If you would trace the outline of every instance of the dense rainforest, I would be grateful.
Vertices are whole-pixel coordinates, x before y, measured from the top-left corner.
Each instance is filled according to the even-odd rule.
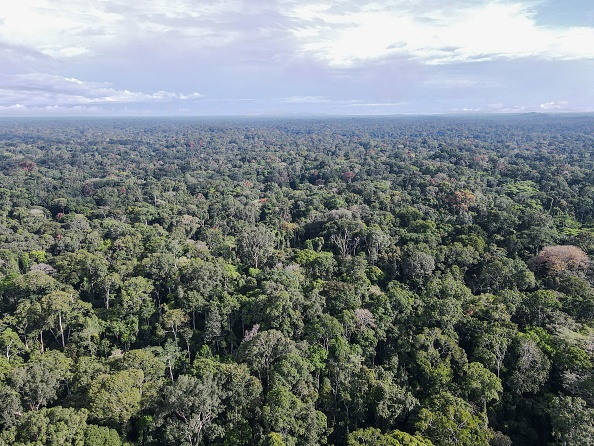
[[[280,119],[1,119],[0,129],[0,445],[66,445],[89,446],[148,445],[439,445],[593,445],[594,441],[594,282],[590,259],[594,252],[594,116],[525,114],[515,116]]]

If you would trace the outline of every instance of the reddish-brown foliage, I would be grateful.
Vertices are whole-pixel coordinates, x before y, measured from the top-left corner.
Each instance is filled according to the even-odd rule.
[[[578,247],[573,245],[557,245],[544,247],[533,260],[534,265],[545,268],[550,272],[560,272],[568,270],[581,270],[586,269],[589,265],[589,259],[586,253]]]
[[[459,211],[467,211],[474,202],[476,197],[473,193],[467,190],[459,190],[454,193],[450,200],[455,209]]]
[[[347,182],[351,182],[354,177],[355,177],[355,173],[351,171],[348,171],[343,174],[344,177]]]
[[[37,164],[32,161],[28,160],[25,160],[21,162],[20,161],[19,165],[23,171],[30,172],[33,171],[37,166],[35,165]]]

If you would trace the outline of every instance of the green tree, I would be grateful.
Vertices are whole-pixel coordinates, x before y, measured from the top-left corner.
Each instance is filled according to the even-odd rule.
[[[266,435],[260,445],[263,446],[286,446],[286,444],[283,440],[283,438],[281,434],[274,432],[273,432]]]
[[[85,409],[78,410],[71,408],[58,407],[46,408],[36,411],[31,411],[24,413],[16,430],[17,444],[53,446],[69,445],[74,446],[85,446],[85,435],[87,427],[86,421],[88,414]]]
[[[511,259],[507,257],[501,256],[489,262],[484,265],[478,277],[477,290],[484,292],[497,292],[504,289],[521,290],[526,290],[535,287],[535,279],[534,274],[530,271],[525,263],[520,259]]]
[[[239,356],[258,377],[263,383],[268,386],[272,365],[286,355],[295,351],[295,343],[280,332],[276,330],[269,330],[256,333],[252,338],[243,341],[238,352]]]
[[[156,310],[151,294],[154,289],[152,282],[146,278],[137,276],[125,280],[121,289],[121,299],[120,304],[124,312],[138,315],[138,317],[147,322]]]
[[[515,331],[506,327],[501,326],[498,322],[487,327],[487,329],[478,335],[474,352],[474,356],[493,371],[495,371],[498,379],[504,367],[504,361],[507,355],[508,349],[512,342]]]
[[[273,251],[275,246],[276,240],[275,234],[263,225],[258,225],[254,226],[247,226],[237,235],[237,243],[238,253],[241,259],[247,264],[256,268],[264,264]]]
[[[417,250],[412,250],[411,252],[406,254],[402,259],[402,270],[405,278],[410,279],[418,279],[429,275],[435,270],[435,261],[432,255],[425,252]]]
[[[515,346],[515,359],[512,372],[510,378],[510,386],[516,393],[524,393],[528,392],[535,393],[545,384],[548,378],[551,366],[551,362],[539,347],[535,341],[529,337],[520,335]]]
[[[116,430],[103,426],[98,426],[90,424],[87,427],[84,434],[84,446],[121,446],[122,442]]]
[[[564,396],[552,397],[548,410],[551,420],[553,436],[555,439],[555,445],[565,445],[586,446],[594,443],[594,409],[588,407],[585,401],[578,397]]]
[[[397,425],[397,421],[404,414],[410,413],[419,403],[419,402],[406,387],[399,384],[395,375],[392,371],[387,370],[380,366],[373,369],[368,405],[371,409],[374,415],[374,425],[386,428],[392,428]]]
[[[542,326],[547,322],[551,321],[557,311],[562,307],[558,297],[558,293],[550,290],[539,290],[532,293],[525,294],[524,299],[518,304],[516,316],[519,320],[526,325],[533,325]]]
[[[471,401],[480,403],[485,412],[487,403],[493,400],[499,400],[501,394],[503,390],[501,380],[492,372],[486,368],[481,363],[475,362],[470,362],[465,368],[465,375],[461,386],[463,391],[467,396],[470,402]]]
[[[180,444],[197,445],[201,443],[204,438],[214,439],[224,434],[223,430],[214,422],[225,409],[222,399],[225,395],[219,383],[210,373],[200,378],[184,375],[180,375],[175,383],[163,388],[162,396],[157,413],[156,424],[162,431],[163,438],[170,444]]]
[[[463,400],[448,393],[443,392],[430,400],[428,406],[421,409],[418,415],[415,425],[421,435],[428,438],[437,446],[448,446],[452,445],[471,446],[488,445],[491,434],[487,427],[486,420],[479,415],[475,415],[472,406]]]
[[[378,428],[368,428],[364,429],[359,429],[348,434],[347,446],[431,446],[434,444],[431,441],[417,434],[413,435],[397,430],[384,434]]]
[[[71,372],[72,360],[59,351],[48,351],[44,354],[39,354],[33,355],[29,361],[20,366],[14,368],[9,376],[9,381],[11,385],[20,395],[24,406],[32,410],[37,410],[51,403],[57,399],[60,392],[71,376]]]
[[[20,396],[10,385],[0,384],[0,405],[3,409],[0,413],[0,431],[7,431],[18,423],[24,411]]]
[[[7,361],[10,361],[12,357],[17,356],[25,350],[25,346],[18,335],[9,327],[3,327],[0,336],[0,347]]]
[[[121,428],[134,416],[140,411],[141,407],[142,388],[144,377],[142,370],[134,369],[120,371],[112,374],[101,374],[90,384],[89,393],[89,409],[94,419],[104,422],[107,422]]]
[[[152,403],[156,398],[158,393],[165,381],[166,364],[150,348],[129,350],[114,364],[112,364],[112,368],[116,368],[122,370],[141,370],[143,373],[143,380],[141,390],[141,406],[144,408]]]
[[[54,291],[43,296],[40,301],[41,313],[44,320],[41,329],[49,330],[53,334],[56,339],[60,338],[60,344],[63,350],[67,341],[71,334],[81,330],[86,318],[91,315],[92,307],[89,303],[81,301],[76,292]]]
[[[166,333],[172,333],[174,337],[176,344],[178,339],[178,334],[184,325],[188,323],[189,319],[188,315],[181,309],[177,308],[169,308],[164,305],[164,311],[161,317],[161,323]]]
[[[312,403],[305,403],[292,393],[288,388],[281,384],[275,383],[267,394],[262,416],[267,430],[281,433],[284,442],[287,446],[300,445],[312,445],[326,444],[326,415],[316,410]]]

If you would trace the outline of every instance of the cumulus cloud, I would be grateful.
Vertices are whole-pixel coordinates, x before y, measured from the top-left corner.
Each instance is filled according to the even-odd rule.
[[[247,41],[257,42],[260,50],[274,42],[270,39],[281,33],[287,34],[287,18],[279,4],[244,0],[225,0],[218,2],[194,2],[182,0],[155,0],[139,2],[129,0],[96,2],[88,0],[21,0],[10,7],[0,28],[0,41],[27,45],[60,61],[82,56],[89,58],[107,56],[136,48],[144,42],[151,42],[154,52],[186,53],[198,50],[205,51],[218,49]],[[140,58],[140,54],[127,54],[133,58]]]
[[[331,64],[346,66],[369,59],[386,57],[399,53],[433,64],[466,61],[489,60],[500,57],[594,58],[594,28],[582,26],[544,26],[536,21],[536,3],[532,1],[470,1],[458,0],[454,2],[398,0],[379,2],[366,0],[354,1],[303,1],[282,0],[270,1],[226,0],[218,2],[193,2],[185,0],[153,0],[145,2],[107,0],[100,2],[85,0],[21,0],[10,7],[0,27],[0,40],[27,45],[55,59],[98,56],[148,39],[172,51],[221,49],[248,41],[251,47],[243,49],[269,57],[271,46],[282,52],[282,48],[295,56],[305,54],[322,59]],[[279,38],[283,48],[276,45]]]
[[[159,91],[151,93],[115,89],[110,83],[82,81],[74,78],[68,78],[52,75],[36,73],[23,75],[0,75],[0,105],[18,107],[14,104],[18,104],[22,107],[33,106],[53,107],[52,106],[125,103],[141,103],[185,101],[199,99],[202,95],[196,92],[188,94],[175,93],[166,91]]]
[[[447,7],[424,2],[424,9],[405,1],[382,5],[372,4],[346,15],[332,8],[331,4],[305,5],[296,10],[296,14],[305,24],[294,32],[304,41],[304,50],[335,65],[346,66],[363,63],[368,59],[387,57],[396,53],[404,54],[429,64],[486,61],[502,58],[516,58],[535,57],[551,59],[588,59],[594,57],[594,29],[590,27],[548,27],[536,24],[533,2],[463,2],[453,5],[448,2]]]
[[[594,59],[594,27],[583,19],[561,23],[544,7],[552,2],[537,0],[315,0],[228,0],[197,2],[190,0],[19,0],[0,13],[0,106],[9,107],[43,107],[106,107],[111,104],[123,111],[126,104],[150,103],[154,110],[176,102],[175,113],[225,112],[227,106],[246,113],[265,111],[265,102],[273,110],[339,110],[406,110],[433,111],[486,109],[484,104],[509,103],[516,97],[524,96],[523,102],[539,109],[562,110],[594,103],[591,71]],[[568,106],[563,107],[553,98],[567,98]],[[208,96],[210,103],[200,97],[196,90]],[[550,74],[540,68],[546,61]],[[104,82],[79,81],[90,78]],[[581,16],[574,10],[571,17]]]
[[[13,104],[15,105],[4,106],[0,105],[0,115],[21,116],[28,116],[35,115],[42,116],[55,115],[59,116],[68,115],[102,115],[106,111],[98,107],[78,106],[61,106],[57,105],[49,106],[28,106],[21,104]]]
[[[553,101],[541,104],[540,104],[539,108],[542,110],[551,111],[557,111],[564,110],[568,109],[569,103],[566,101]]]
[[[304,103],[309,104],[316,103],[314,104],[327,103],[332,101],[328,98],[320,96],[293,96],[295,97],[282,98],[281,100],[282,102],[298,104],[302,104]]]

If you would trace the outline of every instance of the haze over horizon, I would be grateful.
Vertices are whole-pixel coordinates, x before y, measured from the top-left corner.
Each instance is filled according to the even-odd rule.
[[[446,4],[436,0],[351,1],[233,0],[197,3],[185,0],[151,0],[144,2],[104,0],[24,0],[0,7],[0,116],[127,116],[264,115],[308,114],[359,115],[462,113],[594,112],[594,6],[589,0],[539,0],[529,1],[455,0]]]

